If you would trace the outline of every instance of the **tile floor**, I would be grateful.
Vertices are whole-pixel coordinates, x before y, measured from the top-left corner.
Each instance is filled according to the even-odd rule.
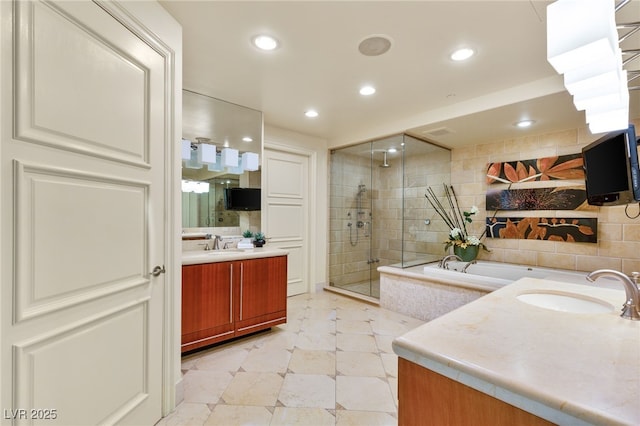
[[[297,295],[288,299],[288,323],[259,334],[183,357],[182,367],[184,374],[184,400],[174,412],[159,422],[158,426],[247,425],[397,425],[397,358],[390,345],[394,338],[424,322],[376,306],[334,293],[325,291],[314,294]]]

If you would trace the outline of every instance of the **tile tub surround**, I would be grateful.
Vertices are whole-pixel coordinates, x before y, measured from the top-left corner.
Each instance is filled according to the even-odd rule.
[[[496,286],[484,285],[464,285],[457,281],[436,277],[430,277],[424,273],[424,265],[409,268],[385,267],[378,268],[380,275],[380,306],[385,309],[400,313],[425,321],[429,321],[439,317],[455,309],[465,305],[495,290]]]
[[[618,309],[625,300],[625,291],[529,278],[524,278],[409,332],[394,341],[393,348],[398,356],[555,423],[576,425],[581,424],[640,424],[640,346],[640,322],[620,318]],[[598,314],[577,314],[554,311],[529,305],[516,300],[516,296],[525,292],[551,288],[604,300],[615,307],[611,312]]]
[[[241,424],[272,425],[397,425],[397,358],[391,346],[393,339],[423,324],[421,321],[334,293],[321,292],[290,297],[287,302],[288,323],[275,327],[269,332],[261,333],[185,356],[182,361],[185,400],[168,416],[159,422],[157,426],[236,425]]]

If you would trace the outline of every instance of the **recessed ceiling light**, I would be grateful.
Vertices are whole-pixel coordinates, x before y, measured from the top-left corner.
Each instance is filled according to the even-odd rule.
[[[393,148],[390,148],[386,151],[389,153],[393,153],[397,152],[397,149],[392,147]]]
[[[377,91],[376,90],[373,86],[367,85],[365,86],[364,86],[360,89],[359,93],[364,96],[368,96],[373,94]]]
[[[278,41],[273,37],[266,35],[257,35],[252,40],[253,44],[258,48],[262,50],[269,51],[276,49],[279,45]]]
[[[518,127],[521,128],[525,128],[529,127],[536,122],[534,120],[530,120],[526,119],[528,120],[522,120],[514,124]]]
[[[310,118],[314,118],[318,116],[319,115],[317,111],[313,110],[308,110],[305,112],[305,116]]]
[[[242,140],[245,142],[251,142],[254,140],[250,137],[246,136],[247,137],[243,137]]]
[[[463,61],[470,58],[471,57],[475,54],[474,50],[470,48],[462,48],[453,52],[450,56],[451,59],[455,61]]]

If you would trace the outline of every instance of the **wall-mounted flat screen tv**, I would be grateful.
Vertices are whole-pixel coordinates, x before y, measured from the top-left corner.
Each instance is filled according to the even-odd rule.
[[[257,211],[261,209],[261,188],[225,188],[224,193],[224,202],[226,210],[247,211]]]
[[[586,190],[588,205],[607,206],[625,204],[640,201],[640,169],[638,165],[638,144],[634,126],[630,125],[627,129],[611,132],[585,147],[582,151],[584,163]]]

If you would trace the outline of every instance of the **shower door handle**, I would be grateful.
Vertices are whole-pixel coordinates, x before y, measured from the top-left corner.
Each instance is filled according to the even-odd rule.
[[[364,235],[365,237],[369,237],[370,236],[369,232],[370,222],[366,221],[365,223],[364,221],[364,227],[363,232],[364,230]]]

